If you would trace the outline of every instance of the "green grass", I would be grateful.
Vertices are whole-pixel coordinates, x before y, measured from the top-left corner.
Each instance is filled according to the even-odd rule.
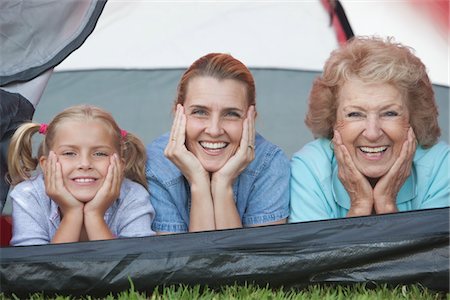
[[[139,300],[143,299],[160,300],[174,299],[179,300],[189,300],[193,299],[212,300],[275,300],[279,299],[298,300],[306,299],[311,300],[346,300],[387,299],[391,300],[400,299],[404,300],[435,299],[445,299],[450,300],[450,294],[440,293],[427,289],[419,285],[415,285],[392,287],[385,285],[381,285],[375,288],[367,288],[362,284],[347,286],[326,286],[320,285],[314,286],[310,286],[301,290],[283,289],[272,289],[268,287],[258,287],[253,285],[237,286],[239,285],[225,286],[218,290],[198,286],[190,287],[181,285],[177,286],[163,287],[157,289],[151,294],[135,291],[133,286],[128,290],[115,295],[110,295],[100,299],[113,300]],[[33,294],[28,298],[34,300],[50,299],[61,300],[67,300],[80,299],[93,300],[94,298],[88,296],[81,298],[76,298],[68,296],[47,297],[41,294]],[[0,293],[0,299],[19,299],[15,297],[6,297]]]

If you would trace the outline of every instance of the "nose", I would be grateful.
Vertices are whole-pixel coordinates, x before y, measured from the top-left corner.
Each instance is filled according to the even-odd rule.
[[[217,137],[223,134],[224,132],[222,127],[222,123],[219,116],[210,116],[212,117],[208,119],[205,130],[206,133],[213,137]]]
[[[90,155],[84,154],[83,154],[79,156],[79,161],[78,168],[81,169],[91,169],[92,167],[92,161]]]
[[[369,116],[366,120],[365,127],[363,133],[363,135],[367,140],[371,141],[375,141],[379,139],[383,134],[382,126],[381,125],[381,121],[378,116]]]

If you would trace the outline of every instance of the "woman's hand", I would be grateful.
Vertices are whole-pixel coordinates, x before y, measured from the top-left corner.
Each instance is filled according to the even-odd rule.
[[[188,150],[185,145],[186,135],[186,117],[184,113],[184,109],[182,105],[178,103],[176,110],[175,117],[173,122],[168,144],[167,145],[164,151],[164,155],[176,165],[191,184],[200,180],[204,180],[205,178],[209,178],[209,175],[195,156],[195,155]]]
[[[338,164],[338,176],[349,195],[351,203],[351,206],[347,216],[371,215],[374,205],[373,200],[373,193],[371,185],[364,175],[357,169],[347,149],[343,143],[339,133],[336,129],[334,132],[334,137],[332,141],[334,145],[334,150]]]
[[[254,106],[250,106],[247,112],[247,116],[243,123],[243,130],[239,148],[233,156],[227,161],[223,167],[212,175],[211,186],[211,191],[214,203],[214,214],[216,229],[241,228],[242,224],[240,216],[237,210],[233,194],[232,185],[234,181],[255,157],[255,151],[254,147],[255,143],[255,110]]]
[[[374,208],[376,213],[388,213],[397,211],[396,199],[400,189],[410,174],[416,147],[415,135],[411,126],[408,130],[407,138],[402,147],[400,154],[388,172],[382,177],[378,181],[374,188]]]
[[[225,164],[222,168],[213,174],[212,179],[212,183],[217,182],[226,183],[230,185],[253,160],[255,156],[255,106],[250,106],[247,112],[247,116],[243,123],[243,130],[239,148],[236,152]]]
[[[82,211],[84,204],[76,199],[66,188],[64,184],[62,173],[61,165],[58,160],[57,155],[52,151],[50,151],[45,163],[43,170],[44,172],[44,180],[46,192],[51,199],[57,203],[63,215],[65,215],[73,211],[78,213]]]

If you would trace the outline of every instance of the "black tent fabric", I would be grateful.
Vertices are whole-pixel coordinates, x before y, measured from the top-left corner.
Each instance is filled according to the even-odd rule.
[[[391,285],[419,283],[431,289],[449,291],[449,207],[445,208],[415,211],[393,214],[319,221],[252,228],[104,241],[51,245],[1,248],[0,292],[25,297],[30,293],[43,292],[47,295],[55,294],[76,296],[89,295],[100,297],[128,289],[132,280],[136,290],[149,292],[157,286],[170,284],[205,285],[215,288],[225,284],[242,284],[246,282],[274,287],[301,288],[311,284],[321,284],[386,283]]]

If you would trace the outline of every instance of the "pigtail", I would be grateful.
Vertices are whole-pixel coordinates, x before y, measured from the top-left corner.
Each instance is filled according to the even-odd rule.
[[[32,144],[32,136],[40,130],[40,124],[32,123],[23,123],[15,132],[11,139],[8,154],[8,180],[13,186],[31,177],[31,172],[35,170],[39,163],[39,158],[33,157]]]
[[[147,156],[145,147],[140,139],[136,136],[128,132],[127,131],[126,135],[122,134],[122,137],[124,145],[124,149],[123,154],[125,161],[125,177],[138,183],[147,188],[147,182],[145,173],[146,163]]]

